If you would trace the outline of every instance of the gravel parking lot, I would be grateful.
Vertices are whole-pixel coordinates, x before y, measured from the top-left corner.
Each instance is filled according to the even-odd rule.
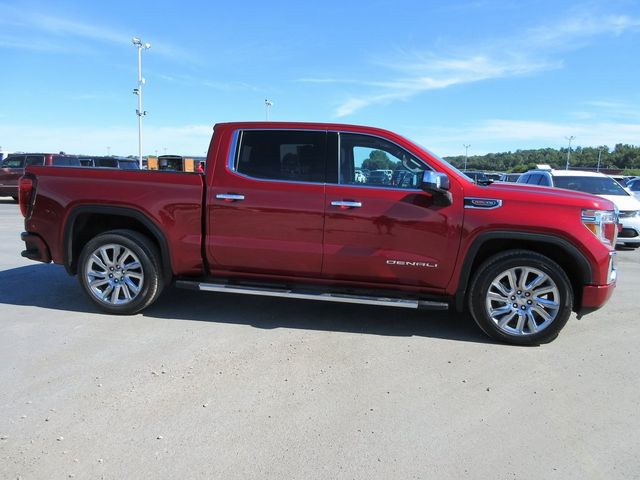
[[[492,343],[467,317],[450,313],[408,312],[385,308],[167,290],[156,305],[133,317],[108,316],[97,311],[84,297],[75,278],[68,277],[61,266],[34,263],[20,257],[22,220],[15,202],[0,199],[0,479],[106,478],[347,479],[477,478],[482,479],[611,479],[640,477],[640,410],[638,299],[640,283],[640,251],[619,251],[619,286],[607,307],[578,321],[573,317],[555,342],[536,348],[521,348]]]

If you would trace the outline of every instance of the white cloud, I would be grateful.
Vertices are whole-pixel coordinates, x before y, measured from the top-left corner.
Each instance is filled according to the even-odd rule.
[[[197,78],[189,75],[181,74],[157,74],[157,77],[169,83],[192,87],[197,86],[201,86],[216,90],[224,91],[228,92],[233,91],[241,91],[243,90],[258,91],[260,90],[255,86],[244,82],[236,81],[215,81]]]
[[[378,71],[382,71],[393,80],[368,80],[360,82],[354,79],[342,80],[336,77],[318,78],[304,78],[299,81],[310,83],[336,83],[359,86],[360,92],[343,100],[334,113],[338,117],[348,116],[368,106],[408,99],[426,91],[442,89],[457,85],[537,73],[545,70],[561,68],[563,64],[561,54],[581,48],[600,35],[620,35],[626,32],[640,30],[640,19],[622,15],[601,16],[586,13],[555,24],[532,28],[515,37],[498,38],[480,45],[464,45],[451,48],[448,56],[427,52],[397,52],[391,60],[377,61]]]
[[[28,38],[28,40],[20,40],[12,39],[6,35],[0,39],[0,47],[41,51],[52,53],[76,53],[88,50],[87,45],[80,46],[76,43],[80,39],[92,42],[105,43],[124,46],[131,45],[132,35],[122,30],[109,27],[96,22],[88,22],[42,13],[36,13],[30,12],[23,8],[17,8],[6,5],[0,4],[0,25],[4,25],[3,32],[12,31],[20,34],[20,38]],[[153,41],[152,48],[155,53],[176,60],[199,64],[200,60],[189,50],[166,43],[161,40],[144,38]],[[61,40],[69,40],[66,44]]]

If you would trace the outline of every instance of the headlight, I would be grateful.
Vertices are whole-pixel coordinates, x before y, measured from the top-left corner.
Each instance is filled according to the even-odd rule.
[[[640,215],[640,211],[635,210],[633,211],[620,211],[619,216],[621,218],[632,218],[639,217]]]
[[[613,246],[616,242],[618,231],[618,216],[617,211],[603,210],[582,210],[582,223],[599,239],[605,244]]]

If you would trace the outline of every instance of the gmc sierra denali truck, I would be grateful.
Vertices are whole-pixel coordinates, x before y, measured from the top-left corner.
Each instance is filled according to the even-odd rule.
[[[616,285],[615,244],[618,228],[617,213],[612,202],[596,196],[551,188],[505,184],[479,185],[440,158],[399,135],[375,128],[335,124],[261,122],[216,124],[208,152],[205,174],[139,171],[121,171],[29,166],[19,185],[20,208],[25,218],[25,258],[64,265],[70,275],[76,275],[89,300],[106,312],[132,315],[153,303],[166,285],[209,291],[429,309],[468,309],[481,329],[495,339],[524,346],[554,340],[574,310],[580,316],[604,306]],[[391,171],[392,175],[375,176],[378,171]]]

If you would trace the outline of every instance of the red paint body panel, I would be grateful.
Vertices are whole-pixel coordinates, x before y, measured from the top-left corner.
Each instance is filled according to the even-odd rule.
[[[476,185],[449,165],[403,137],[381,129],[348,125],[307,123],[248,122],[217,124],[210,144],[205,176],[182,173],[131,171],[107,171],[73,168],[29,167],[28,172],[36,178],[36,194],[32,217],[25,220],[26,230],[42,238],[56,264],[64,261],[64,227],[74,208],[84,205],[102,205],[133,209],[148,218],[166,237],[173,275],[196,276],[207,274],[223,277],[281,281],[303,281],[313,284],[389,289],[454,297],[465,275],[464,260],[482,236],[496,231],[547,235],[571,243],[585,258],[591,270],[591,282],[583,287],[581,307],[594,308],[606,303],[616,282],[607,285],[611,249],[598,240],[581,222],[581,209],[614,209],[613,204],[599,197],[556,189],[508,184]],[[238,131],[252,129],[287,129],[358,133],[381,137],[409,151],[429,167],[448,176],[453,203],[445,207],[434,205],[431,195],[421,190],[253,179],[234,172],[232,163]],[[465,208],[465,198],[498,199],[502,206],[494,209]],[[360,201],[361,208],[343,208],[331,205],[331,201]],[[243,200],[233,201],[217,198],[221,194],[243,195]]]
[[[202,176],[198,175],[165,172],[110,170],[63,167],[28,167],[27,171],[38,179],[33,213],[25,222],[26,231],[40,235],[47,242],[54,263],[64,263],[64,226],[74,209],[81,206],[96,205],[127,208],[141,213],[163,232],[170,249],[171,269],[174,274],[193,275],[201,274],[203,270],[201,251]]]
[[[333,279],[366,281],[417,286],[441,293],[449,281],[454,270],[462,225],[463,209],[461,200],[448,207],[434,207],[431,195],[419,190],[409,190],[329,185],[327,189],[323,275]],[[363,204],[361,208],[345,209],[330,204],[333,200],[357,201]]]
[[[591,311],[600,308],[605,305],[612,295],[615,288],[615,284],[610,284],[608,285],[595,285],[597,286],[590,285],[584,287],[582,297],[582,310]]]

